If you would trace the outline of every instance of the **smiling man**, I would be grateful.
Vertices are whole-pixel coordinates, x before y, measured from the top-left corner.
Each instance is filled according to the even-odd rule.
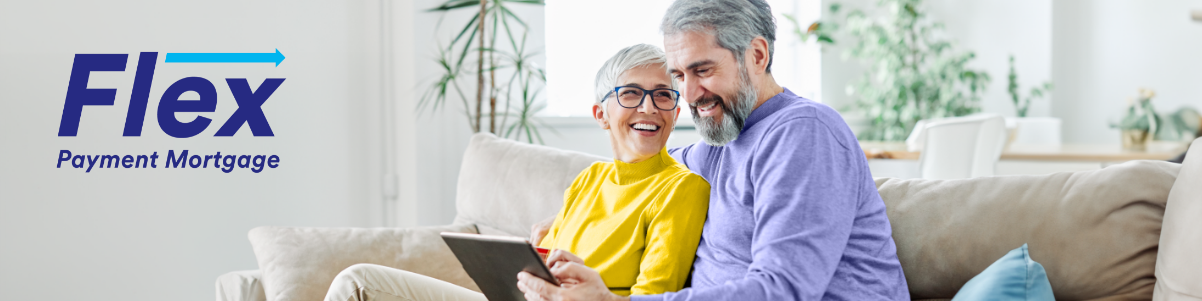
[[[669,70],[680,87],[704,141],[671,151],[672,155],[711,183],[709,211],[693,266],[691,287],[675,293],[628,297],[632,300],[909,300],[909,294],[886,213],[857,140],[838,113],[829,107],[798,96],[777,84],[770,71],[776,27],[769,6],[761,0],[678,0],[669,8],[662,23]],[[551,271],[565,284],[561,288],[524,273],[519,275],[519,286],[530,300],[626,300],[605,290],[598,274],[567,253]]]

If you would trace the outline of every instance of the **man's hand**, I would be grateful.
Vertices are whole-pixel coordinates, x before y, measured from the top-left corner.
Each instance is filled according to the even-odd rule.
[[[544,280],[526,272],[518,273],[518,288],[523,292],[526,299],[530,301],[628,301],[629,297],[619,296],[610,292],[601,278],[598,272],[580,263],[569,261],[561,261],[549,270],[559,281],[562,286],[556,286]],[[571,257],[576,258],[573,254]]]
[[[546,235],[552,226],[555,219],[555,215],[545,220],[532,225],[531,230],[530,243],[535,246],[540,245],[541,241]]]

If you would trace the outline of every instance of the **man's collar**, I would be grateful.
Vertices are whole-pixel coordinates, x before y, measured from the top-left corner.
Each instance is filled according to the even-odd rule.
[[[790,102],[787,100],[798,98],[796,95],[792,93],[789,89],[782,87],[783,91],[767,100],[753,111],[748,117],[745,122],[742,132],[744,132],[752,127],[761,120],[766,118],[782,108]]]

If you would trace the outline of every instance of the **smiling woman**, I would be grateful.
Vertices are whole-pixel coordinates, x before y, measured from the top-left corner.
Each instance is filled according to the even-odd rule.
[[[593,117],[599,126],[608,131],[614,154],[614,162],[596,162],[578,176],[565,194],[565,203],[541,243],[541,247],[564,250],[549,257],[553,268],[560,266],[556,254],[564,261],[579,263],[595,268],[610,291],[619,295],[657,294],[682,289],[692,264],[708,207],[708,183],[669,156],[665,147],[681,110],[678,104],[679,94],[667,72],[664,52],[657,46],[638,44],[620,50],[601,66],[594,82],[597,99],[592,108]]]
[[[639,44],[622,50],[605,64],[597,74],[596,85],[597,94],[602,95],[594,105],[592,110],[593,116],[602,129],[608,130],[615,159],[628,163],[636,163],[656,155],[666,144],[680,112],[677,102],[679,95],[666,71],[662,51],[657,47],[645,44]]]

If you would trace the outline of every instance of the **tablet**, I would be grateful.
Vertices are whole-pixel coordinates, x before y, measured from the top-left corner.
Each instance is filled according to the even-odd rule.
[[[461,233],[442,232],[441,236],[468,274],[490,301],[525,301],[523,294],[517,287],[517,276],[519,272],[524,271],[558,286],[559,285],[533,246],[524,238]]]

